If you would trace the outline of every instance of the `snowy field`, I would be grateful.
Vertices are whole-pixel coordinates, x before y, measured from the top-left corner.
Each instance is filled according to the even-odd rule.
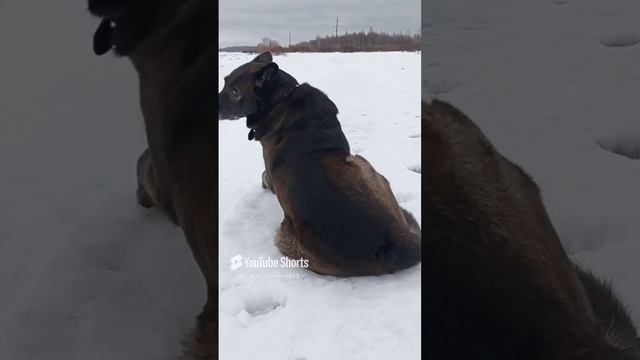
[[[573,259],[611,281],[637,320],[640,315],[640,185],[640,114],[640,3],[633,0],[557,0],[553,1],[497,0],[427,0],[423,8],[423,97],[436,97],[452,102],[473,118],[502,153],[525,168],[540,185],[546,206],[564,244]]]
[[[223,360],[266,359],[312,360],[335,359],[363,360],[388,359],[418,359],[420,348],[420,266],[393,275],[344,279],[322,276],[303,269],[253,269],[242,267],[232,271],[229,260],[238,255],[251,258],[268,257],[278,260],[281,256],[272,241],[283,216],[275,195],[260,188],[261,174],[264,168],[260,143],[247,141],[248,130],[243,120],[221,122],[219,136],[220,186],[220,353]],[[302,82],[307,82],[325,92],[336,104],[340,112],[338,116],[352,151],[367,158],[377,170],[387,178],[401,206],[420,218],[420,157],[420,53],[358,53],[354,54],[291,54],[275,57],[274,62]],[[223,78],[238,66],[252,59],[256,55],[220,53],[219,87],[223,87]]]

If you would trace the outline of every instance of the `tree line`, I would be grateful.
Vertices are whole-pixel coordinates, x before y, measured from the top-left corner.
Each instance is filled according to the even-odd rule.
[[[361,31],[352,33],[344,33],[343,35],[335,36],[316,37],[316,39],[299,43],[285,49],[288,52],[361,52],[384,51],[419,51],[421,48],[421,34],[391,33],[370,31],[368,32]]]
[[[305,41],[288,46],[282,46],[276,41],[265,37],[255,48],[255,52],[270,51],[274,53],[297,52],[364,52],[387,51],[420,51],[421,47],[421,35],[419,34],[378,32],[371,30],[367,32],[363,31],[350,33],[346,32],[344,34],[336,36],[334,35],[321,37],[319,36],[313,40]]]

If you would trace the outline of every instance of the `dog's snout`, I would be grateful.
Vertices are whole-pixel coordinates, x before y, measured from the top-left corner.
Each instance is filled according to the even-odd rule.
[[[218,95],[218,114],[219,120],[237,120],[241,118],[247,116],[240,105],[232,101],[229,91],[223,89]]]
[[[230,114],[231,112],[229,100],[227,94],[226,95],[223,89],[218,95],[218,116],[219,120],[228,120],[232,119],[231,115]]]

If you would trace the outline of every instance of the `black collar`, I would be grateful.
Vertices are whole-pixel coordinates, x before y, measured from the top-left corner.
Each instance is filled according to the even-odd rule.
[[[300,86],[300,84],[296,84],[296,85],[287,91],[282,98],[275,103],[276,104],[284,100]],[[248,134],[248,140],[251,141],[255,139],[255,140],[259,140],[256,136],[257,128],[255,129],[250,129],[249,133]]]

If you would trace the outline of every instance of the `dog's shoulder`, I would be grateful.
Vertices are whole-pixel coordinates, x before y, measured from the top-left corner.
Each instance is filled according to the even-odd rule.
[[[304,158],[305,154],[314,153],[322,153],[338,151],[347,156],[350,151],[349,145],[337,117],[338,111],[336,106],[323,92],[308,84],[304,83],[291,92],[284,104],[269,117],[281,121],[276,130],[282,141],[277,155],[271,160],[278,162],[288,159],[287,161]],[[299,167],[300,163],[294,165]]]
[[[303,83],[290,93],[288,104],[291,109],[297,110],[299,114],[306,117],[313,116],[318,122],[313,124],[321,128],[334,126],[339,124],[337,117],[339,111],[334,102],[323,92],[307,83]]]

